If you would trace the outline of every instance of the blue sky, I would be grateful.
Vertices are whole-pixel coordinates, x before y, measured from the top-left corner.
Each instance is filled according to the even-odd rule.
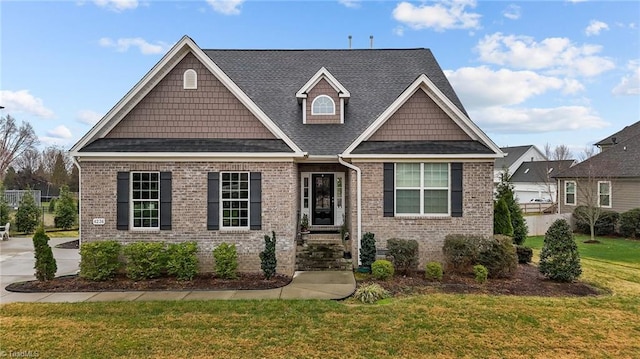
[[[0,1],[1,50],[0,55],[0,105],[5,106],[1,113],[32,123],[43,146],[54,144],[69,148],[143,77],[172,45],[187,34],[202,48],[274,49],[307,48],[348,48],[348,35],[353,35],[353,48],[369,48],[369,35],[374,35],[374,48],[431,48],[473,120],[500,146],[566,144],[577,154],[589,145],[640,119],[640,1],[530,1],[524,2],[457,0],[415,2],[342,0],[334,1],[303,1],[211,0],[193,1],[85,0],[81,1]]]

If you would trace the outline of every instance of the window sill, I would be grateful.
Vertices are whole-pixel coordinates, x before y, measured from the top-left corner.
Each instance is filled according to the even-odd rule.
[[[129,232],[140,233],[159,233],[161,229],[157,228],[150,229],[142,228],[131,228],[130,227]]]
[[[431,220],[443,220],[452,219],[451,215],[447,214],[445,215],[395,215],[395,217],[393,218],[404,220],[402,219],[418,220],[422,220],[426,219]]]
[[[251,230],[247,228],[248,229],[231,229],[221,228],[219,231],[220,234],[246,234],[251,232]]]

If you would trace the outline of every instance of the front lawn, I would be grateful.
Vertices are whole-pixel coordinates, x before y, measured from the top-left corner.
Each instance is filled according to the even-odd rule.
[[[620,238],[615,238],[599,237],[595,238],[601,243],[583,243],[591,238],[587,235],[576,235],[575,237],[581,257],[614,262],[636,264],[640,264],[640,240],[636,240]],[[525,245],[540,250],[543,245],[544,236],[535,236],[526,238]]]

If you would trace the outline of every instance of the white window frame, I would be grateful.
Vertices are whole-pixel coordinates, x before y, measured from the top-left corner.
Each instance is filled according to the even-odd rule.
[[[130,208],[129,209],[130,217],[130,221],[129,225],[132,230],[160,230],[160,220],[161,216],[160,209],[160,195],[161,191],[160,186],[160,172],[154,171],[135,171],[130,173],[129,188],[130,188],[129,193]],[[134,177],[138,174],[157,174],[157,199],[134,199],[134,187],[133,189]],[[158,226],[154,227],[135,226],[135,202],[144,202],[151,203],[155,202],[157,207],[157,222]]]
[[[398,217],[414,217],[418,216],[423,217],[446,217],[451,216],[451,164],[446,162],[447,168],[447,187],[429,187],[425,186],[424,170],[425,164],[441,164],[441,162],[420,162],[420,187],[398,187],[397,182],[397,165],[403,163],[394,163],[394,215]],[[424,190],[444,190],[447,189],[447,213],[424,213]],[[399,213],[397,210],[397,193],[398,189],[403,190],[419,190],[420,204],[420,213]],[[413,162],[405,162],[408,163],[415,163]]]
[[[197,72],[193,69],[187,69],[183,74],[183,89],[197,89],[198,79]],[[192,75],[193,77],[193,83],[191,84],[188,80],[188,76],[189,76]]]
[[[251,195],[250,191],[251,183],[251,179],[250,172],[244,171],[226,171],[224,172],[220,172],[219,207],[220,214],[219,217],[219,228],[222,230],[249,230],[251,221],[250,220],[250,215],[251,205],[250,201]],[[225,181],[223,179],[225,174],[233,175],[234,174],[246,174],[247,178],[246,183],[247,181],[247,197],[242,199],[238,198],[228,199],[223,198],[223,185]],[[231,226],[233,225],[225,226],[224,223],[225,218],[224,213],[224,202],[246,202],[247,218],[247,226]],[[233,216],[228,218],[233,219]]]
[[[564,204],[567,205],[574,205],[574,207],[577,203],[577,185],[576,181],[565,181],[564,188]],[[570,183],[572,183],[574,189],[572,195],[573,193],[573,202],[568,202],[567,198],[568,192],[567,193],[567,188]]]
[[[336,106],[334,101],[330,96],[326,95],[319,95],[312,101],[311,108],[311,114],[314,115],[335,115],[336,111]],[[322,98],[326,98],[331,102],[333,111],[330,113],[320,112],[316,112],[315,109],[315,105],[317,101]]]
[[[598,202],[598,206],[604,208],[611,208],[612,206],[612,188],[611,181],[599,181],[597,182]],[[604,195],[608,195],[609,199],[609,204],[607,205],[601,205],[601,196],[603,196]],[[601,189],[600,185],[603,184],[607,184],[608,186],[608,193],[603,195],[600,191]]]

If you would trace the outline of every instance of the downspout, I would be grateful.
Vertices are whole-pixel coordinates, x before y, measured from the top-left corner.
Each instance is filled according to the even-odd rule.
[[[358,265],[361,265],[360,256],[361,245],[362,231],[362,213],[361,209],[362,199],[361,172],[360,168],[354,165],[343,160],[342,155],[338,155],[338,159],[341,164],[355,171],[357,179],[357,216],[357,247]]]
[[[81,176],[82,178],[81,168],[78,161],[77,160],[76,156],[71,156],[72,160],[74,164],[78,169],[78,191],[79,189],[78,196],[78,203],[79,211],[78,215],[79,217],[78,222],[79,226],[78,230],[79,236],[79,247],[81,246],[82,242],[82,234],[81,236],[82,228],[81,224],[82,222],[82,207],[80,202],[82,189],[81,188]]]
[[[556,196],[557,210],[557,214],[561,214],[560,205],[561,181],[559,177],[557,180]],[[563,195],[566,196],[566,194]]]

